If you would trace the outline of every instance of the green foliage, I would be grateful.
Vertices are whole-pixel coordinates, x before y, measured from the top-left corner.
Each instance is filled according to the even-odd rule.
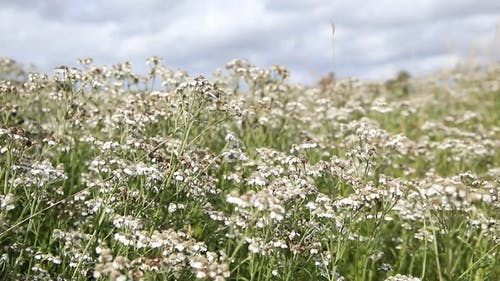
[[[24,71],[15,61],[4,59],[0,65],[0,279],[5,280],[207,280],[491,280],[500,275],[498,178],[500,166],[499,145],[499,66],[485,72],[455,73],[415,79],[402,70],[394,79],[381,83],[337,79],[333,74],[321,80],[317,88],[288,83],[288,71],[280,66],[262,70],[242,60],[230,61],[225,74],[217,74],[210,80],[166,68],[159,57],[149,59],[151,68],[147,75],[134,74],[129,63],[106,67],[95,66],[90,59],[82,60],[80,68],[60,67],[53,76]]]

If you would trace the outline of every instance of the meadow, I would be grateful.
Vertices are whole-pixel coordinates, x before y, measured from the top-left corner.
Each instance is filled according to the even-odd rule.
[[[432,280],[499,280],[500,272],[500,64],[483,67],[465,65],[426,76],[411,77],[403,72],[393,79],[381,82],[326,77],[314,87],[289,82],[289,71],[281,65],[263,69],[236,58],[209,79],[169,68],[159,56],[148,59],[149,71],[144,74],[133,73],[130,63],[102,67],[85,58],[74,66],[61,66],[49,74],[30,72],[11,59],[0,59],[0,280],[339,280],[351,281],[374,280],[403,281]]]

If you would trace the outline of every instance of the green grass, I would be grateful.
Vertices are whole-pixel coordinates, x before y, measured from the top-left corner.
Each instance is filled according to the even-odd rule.
[[[500,166],[499,141],[500,133],[498,65],[485,72],[455,73],[419,78],[405,77],[404,83],[331,81],[315,88],[288,83],[286,68],[258,69],[239,59],[228,64],[226,73],[209,80],[172,71],[155,59],[149,76],[135,75],[127,64],[104,68],[90,64],[59,70],[55,75],[28,74],[15,62],[5,59],[0,64],[0,180],[0,279],[7,280],[304,280],[493,280],[500,275],[498,178]]]

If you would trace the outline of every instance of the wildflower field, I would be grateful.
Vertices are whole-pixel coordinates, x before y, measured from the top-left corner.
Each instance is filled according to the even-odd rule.
[[[423,77],[400,76],[385,82],[325,78],[314,87],[291,83],[283,66],[260,69],[243,60],[233,60],[209,79],[189,76],[186,72],[169,69],[159,57],[152,57],[147,74],[134,74],[129,63],[110,66],[96,66],[91,59],[83,59],[74,67],[60,66],[51,74],[30,73],[10,58],[0,60],[0,280],[393,280],[499,280],[500,273],[500,65],[456,69]]]

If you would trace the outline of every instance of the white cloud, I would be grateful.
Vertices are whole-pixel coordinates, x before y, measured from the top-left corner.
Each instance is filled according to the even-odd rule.
[[[169,67],[186,69],[194,75],[210,73],[234,57],[248,58],[254,64],[265,67],[278,63],[289,67],[295,80],[310,82],[334,69],[330,20],[336,22],[335,43],[335,69],[340,76],[351,75],[372,78],[386,77],[403,68],[415,73],[421,73],[452,65],[461,57],[469,55],[472,47],[476,48],[481,60],[499,60],[499,42],[497,29],[499,24],[499,5],[494,1],[479,0],[413,1],[382,0],[376,1],[337,1],[319,0],[307,1],[263,0],[217,1],[213,0],[163,1],[113,0],[109,1],[83,0],[74,1],[50,0],[42,1],[20,0],[0,3],[0,55],[10,57],[25,63],[34,63],[44,70],[63,64],[74,64],[77,58],[91,56],[99,63],[108,64],[127,60],[133,63],[135,69],[144,70],[146,58],[153,55],[163,56]]]

